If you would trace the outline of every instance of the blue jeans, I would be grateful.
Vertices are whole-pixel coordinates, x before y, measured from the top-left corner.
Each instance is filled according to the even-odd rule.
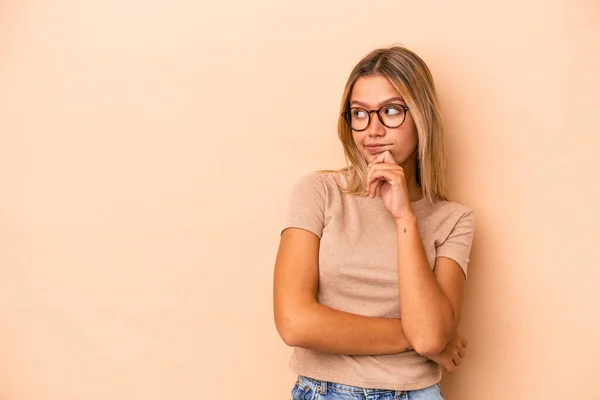
[[[368,389],[334,383],[315,380],[304,376],[299,376],[291,394],[291,400],[444,400],[439,384],[435,384],[423,389],[407,391],[384,390],[378,389]]]

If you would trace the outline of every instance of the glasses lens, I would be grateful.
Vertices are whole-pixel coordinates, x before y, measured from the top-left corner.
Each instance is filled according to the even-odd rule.
[[[403,122],[405,117],[405,113],[404,108],[399,105],[391,104],[386,106],[380,110],[379,114],[383,123],[389,128],[395,128],[400,126]]]
[[[367,126],[369,122],[369,114],[366,110],[359,108],[352,108],[350,111],[350,124],[352,129],[357,130],[364,130]]]

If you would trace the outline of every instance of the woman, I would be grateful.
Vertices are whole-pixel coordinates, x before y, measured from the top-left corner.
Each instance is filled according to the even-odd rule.
[[[274,313],[277,330],[287,345],[295,347],[289,366],[298,376],[292,399],[443,399],[439,385],[443,369],[453,373],[465,355],[466,342],[457,331],[474,228],[473,211],[460,204],[449,201],[445,182],[442,125],[433,79],[424,61],[410,50],[397,46],[373,51],[358,63],[349,77],[342,100],[338,131],[348,163],[345,169],[308,174],[297,182],[293,190],[277,256],[274,277]]]

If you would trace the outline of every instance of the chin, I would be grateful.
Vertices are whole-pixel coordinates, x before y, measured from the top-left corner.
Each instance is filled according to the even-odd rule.
[[[385,151],[382,151],[375,154],[365,153],[362,154],[367,163],[369,163],[382,153]],[[399,160],[399,159],[396,155],[392,153],[392,156],[396,163],[400,165],[404,162],[406,161],[407,157],[404,157]]]

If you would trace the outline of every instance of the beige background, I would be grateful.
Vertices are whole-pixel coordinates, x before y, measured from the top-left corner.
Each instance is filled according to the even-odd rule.
[[[443,382],[447,399],[600,399],[600,380],[597,376],[600,345],[598,240],[600,236],[599,132],[600,4],[595,0],[561,1],[327,1],[235,0],[226,2],[113,0],[5,0],[0,3],[0,394],[2,400],[75,399],[287,399],[294,377],[286,368],[290,351],[276,335],[271,312],[272,270],[285,204],[292,182],[310,170],[342,166],[342,152],[335,133],[339,101],[345,80],[353,65],[372,48],[402,42],[418,52],[429,64],[437,81],[447,125],[451,185],[455,198],[476,210],[478,220],[462,328],[469,341],[468,357],[459,371]]]

